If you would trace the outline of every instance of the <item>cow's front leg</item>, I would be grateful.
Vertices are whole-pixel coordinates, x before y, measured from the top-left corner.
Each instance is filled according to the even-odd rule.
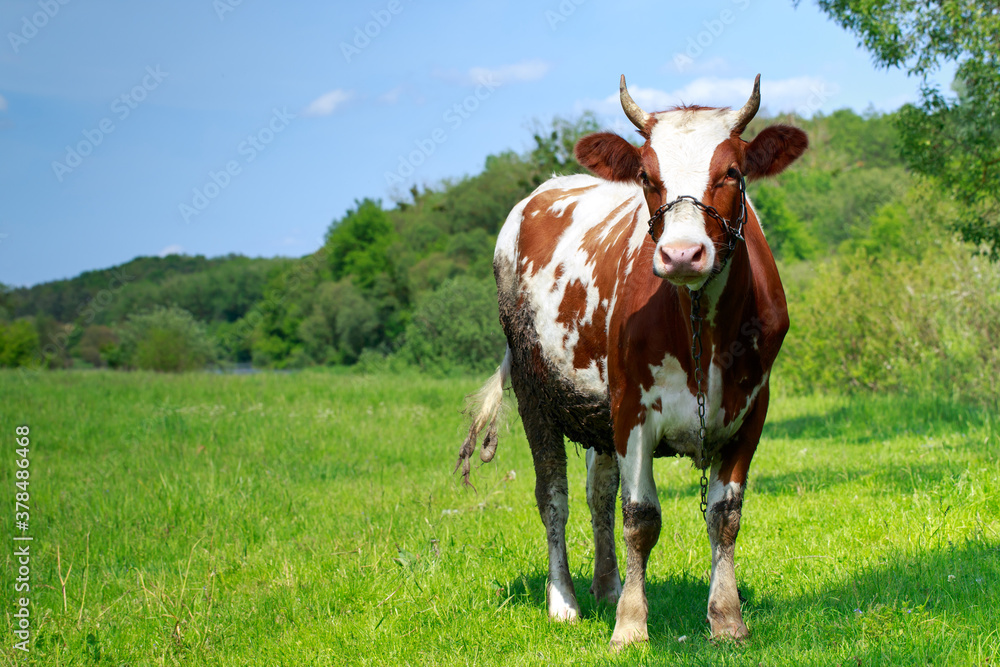
[[[723,450],[721,460],[712,467],[707,502],[706,522],[712,553],[712,566],[707,615],[713,637],[727,637],[740,640],[748,636],[749,632],[743,620],[735,575],[735,543],[740,527],[743,500],[749,468],[761,434],[770,396],[766,384],[759,394],[754,406],[733,441]]]
[[[617,456],[613,454],[599,454],[593,449],[589,449],[586,456],[587,468],[587,498],[591,513],[595,548],[593,581],[590,591],[598,602],[606,602],[613,605],[617,603],[621,595],[622,587],[616,555],[615,540],[614,510],[619,487],[619,473]]]
[[[734,559],[735,541],[739,531],[744,490],[746,485],[735,481],[720,479],[719,474],[721,466],[717,463],[712,469],[709,482],[708,505],[706,520],[712,555],[711,581],[708,602],[708,620],[710,624],[712,637],[729,637],[741,640],[749,634],[742,618],[739,596],[735,576],[735,563]]]
[[[648,640],[647,622],[648,607],[645,589],[645,577],[649,555],[658,540],[661,524],[661,514],[652,472],[652,446],[641,437],[638,426],[630,439],[627,454],[618,458],[621,481],[622,497],[623,529],[626,546],[626,574],[624,588],[617,607],[615,628],[611,640],[612,647],[618,648],[634,642]]]

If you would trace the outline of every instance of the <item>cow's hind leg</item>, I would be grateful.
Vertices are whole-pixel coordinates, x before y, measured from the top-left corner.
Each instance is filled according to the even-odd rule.
[[[562,434],[550,425],[531,415],[521,415],[532,452],[536,477],[535,495],[540,515],[546,530],[548,549],[548,575],[547,596],[549,616],[555,620],[572,621],[578,618],[580,611],[569,570],[565,536],[565,529],[568,517],[568,487],[566,471],[566,454]]]
[[[622,591],[615,548],[614,524],[615,520],[614,511],[619,485],[619,475],[617,455],[598,454],[594,449],[589,449],[586,456],[587,468],[587,498],[591,513],[595,549],[593,582],[590,591],[598,602],[606,602],[613,605],[617,604]]]

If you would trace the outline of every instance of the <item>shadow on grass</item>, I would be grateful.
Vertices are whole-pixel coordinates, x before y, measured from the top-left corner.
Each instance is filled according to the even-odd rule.
[[[687,574],[667,578],[651,577],[645,585],[650,612],[648,626],[650,637],[669,637],[674,641],[681,636],[695,637],[708,634],[706,611],[709,587],[707,581]],[[526,573],[510,584],[508,595],[514,595],[508,604],[535,608],[541,613],[547,613],[545,591],[547,576],[543,570]],[[597,619],[607,625],[607,636],[609,640],[615,625],[616,607],[603,603],[598,604],[589,591],[591,576],[574,576],[574,586],[583,619]],[[747,604],[756,608],[770,611],[775,607],[771,599],[760,599],[746,582],[740,582],[740,592]]]
[[[789,439],[835,438],[850,444],[866,444],[874,440],[898,437],[902,435],[937,436],[966,431],[971,427],[981,427],[987,422],[988,413],[985,409],[939,400],[893,395],[857,395],[843,398],[843,404],[831,409],[816,408],[816,412],[779,420],[769,419],[764,428],[763,438]]]
[[[897,664],[907,658],[907,651],[922,650],[922,657],[946,657],[957,648],[945,641],[928,641],[945,625],[966,635],[954,638],[959,644],[980,638],[989,643],[988,633],[1000,623],[1000,612],[992,592],[1000,582],[1000,545],[973,540],[964,544],[937,549],[915,556],[902,556],[888,564],[860,569],[840,582],[785,599],[759,595],[742,580],[739,587],[745,598],[744,615],[749,618],[752,634],[747,644],[738,646],[725,642],[710,646],[705,618],[708,590],[707,582],[689,575],[648,580],[650,656],[669,664],[688,664],[709,655],[721,658],[724,652],[752,656],[755,650],[772,651],[782,645],[821,649],[815,656],[821,661],[840,652],[865,664]],[[528,572],[511,585],[512,604],[532,607],[545,614],[545,572]],[[608,639],[615,626],[615,608],[596,604],[589,593],[590,577],[576,577],[575,587],[583,618],[598,619],[606,624]],[[1000,646],[986,651],[1000,652]]]

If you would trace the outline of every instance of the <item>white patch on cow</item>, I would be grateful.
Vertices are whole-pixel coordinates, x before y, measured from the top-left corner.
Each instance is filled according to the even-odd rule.
[[[686,194],[701,201],[709,184],[709,170],[716,147],[730,137],[736,114],[726,108],[705,110],[681,110],[655,114],[657,122],[653,128],[649,142],[659,161],[660,177],[664,185],[668,202]],[[703,244],[708,252],[708,265],[713,267],[715,260],[715,248],[706,230],[703,213],[689,202],[682,202],[664,215],[664,230],[657,243],[657,250],[654,254],[654,268],[659,276],[667,273],[660,254],[661,247]]]
[[[518,204],[508,217],[498,237],[495,258],[503,258],[518,266],[521,272],[517,289],[526,294],[535,315],[535,326],[543,352],[548,362],[577,389],[594,396],[607,395],[607,373],[605,356],[593,361],[586,368],[578,369],[573,364],[575,347],[579,340],[579,326],[591,324],[598,307],[605,306],[610,314],[615,302],[614,296],[602,302],[593,276],[597,263],[580,250],[585,235],[596,226],[603,223],[609,214],[624,203],[629,202],[618,215],[627,216],[643,202],[641,190],[637,185],[608,182],[589,175],[576,175],[554,178],[541,186],[527,199]],[[590,190],[582,194],[561,197],[549,207],[547,214],[561,215],[575,202],[572,221],[559,238],[551,260],[546,266],[533,267],[527,258],[517,257],[517,241],[526,204],[539,193],[552,189],[569,190],[589,186]],[[585,289],[586,303],[582,315],[569,326],[556,320],[568,286],[577,282]],[[610,241],[611,228],[602,232],[601,239]],[[561,277],[555,278],[558,267]]]
[[[696,397],[690,390],[687,383],[687,376],[678,359],[668,354],[658,366],[649,366],[655,382],[650,389],[641,391],[641,403],[647,410],[644,428],[648,431],[648,437],[654,444],[665,438],[671,447],[677,452],[694,456],[700,454],[701,444],[698,435],[700,428]],[[726,424],[722,404],[722,369],[714,362],[709,366],[706,390],[706,417],[707,437],[710,447],[725,442],[732,438],[742,424],[759,391],[767,380],[769,373],[765,373],[760,383],[753,390],[733,420]],[[658,399],[660,403],[659,411],[653,407]]]
[[[573,621],[577,619],[579,615],[579,611],[574,605],[567,601],[563,582],[549,582],[547,587],[548,607],[549,616],[554,620],[563,621]]]
[[[733,497],[738,493],[742,493],[742,485],[735,482],[731,482],[727,484],[723,484],[717,475],[722,465],[717,462],[712,469],[709,478],[709,488],[707,496],[707,503],[709,508],[722,501]]]
[[[652,453],[658,441],[652,438],[650,429],[641,424],[635,426],[629,434],[626,456],[618,456],[622,503],[635,503],[654,506],[658,511],[660,506],[656,492],[655,483],[652,471]]]

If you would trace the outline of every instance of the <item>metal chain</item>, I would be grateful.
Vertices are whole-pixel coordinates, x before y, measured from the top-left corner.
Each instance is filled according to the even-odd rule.
[[[692,196],[684,195],[660,207],[651,217],[649,223],[649,234],[656,241],[653,228],[656,220],[660,218],[676,204],[685,200],[689,201],[700,210],[721,223],[726,232],[727,240],[726,255],[714,269],[699,290],[690,290],[692,335],[691,355],[695,368],[697,410],[699,419],[699,462],[701,470],[700,487],[700,508],[703,518],[707,520],[707,504],[708,485],[707,470],[714,458],[715,452],[708,453],[707,441],[705,374],[701,362],[703,347],[701,336],[701,327],[703,319],[701,315],[701,298],[704,290],[715,277],[724,270],[734,252],[739,241],[745,240],[743,233],[746,221],[746,206],[745,181],[741,174],[739,183],[740,189],[740,208],[735,227],[721,216],[715,208],[704,204]]]
[[[708,466],[706,446],[707,433],[705,400],[706,396],[703,386],[704,374],[701,362],[702,351],[701,328],[702,318],[700,312],[701,308],[700,303],[702,290],[693,290],[691,294],[691,306],[692,342],[691,353],[695,368],[697,410],[699,419],[699,435],[701,478],[700,483],[700,507],[703,518],[706,518],[707,510],[707,495],[708,483],[706,472]]]

